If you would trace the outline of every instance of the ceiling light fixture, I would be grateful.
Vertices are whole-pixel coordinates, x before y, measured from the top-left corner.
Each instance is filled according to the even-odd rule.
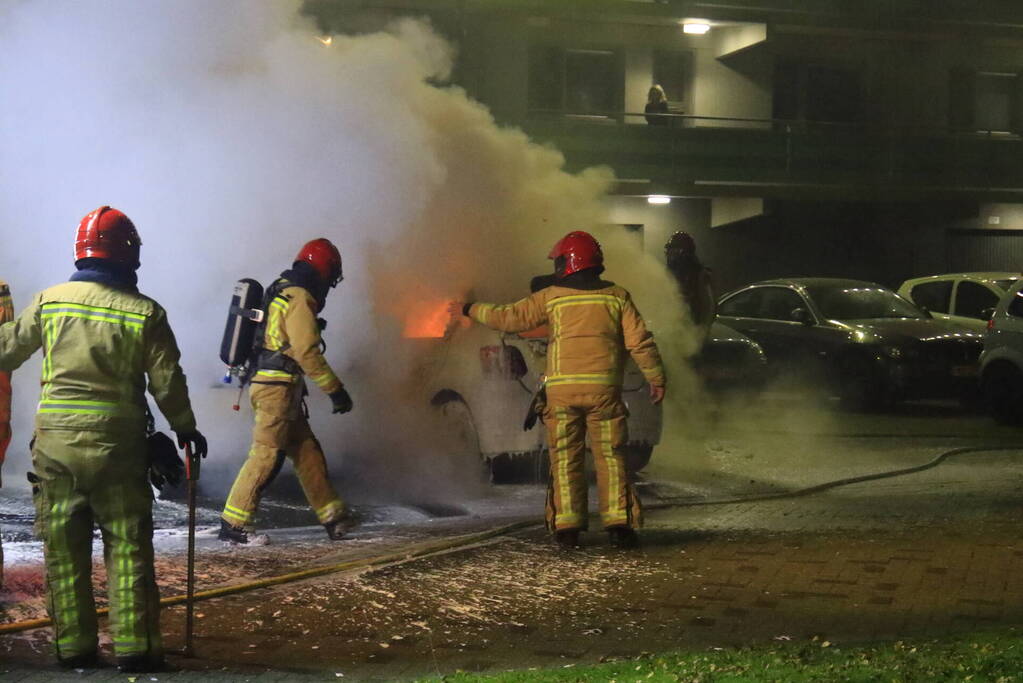
[[[683,31],[685,34],[698,35],[705,35],[711,28],[709,24],[700,22],[694,22],[692,23],[683,23]]]
[[[666,205],[671,203],[671,197],[663,195],[651,195],[647,197],[648,203],[654,205]]]

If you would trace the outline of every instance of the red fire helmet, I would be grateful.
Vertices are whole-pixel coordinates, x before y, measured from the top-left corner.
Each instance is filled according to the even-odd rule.
[[[594,237],[587,232],[579,231],[574,231],[569,233],[555,244],[548,256],[549,259],[557,260],[560,256],[565,258],[564,270],[558,274],[563,277],[585,269],[603,265],[603,255],[600,245]]]
[[[140,264],[140,253],[141,241],[133,223],[125,214],[118,210],[105,205],[88,213],[81,221],[77,229],[75,244],[75,261],[86,258],[101,258],[137,269]]]
[[[340,253],[336,246],[329,240],[325,238],[319,238],[306,243],[299,252],[295,260],[309,263],[317,273],[323,282],[331,287],[335,287],[343,278],[342,271],[342,261]]]

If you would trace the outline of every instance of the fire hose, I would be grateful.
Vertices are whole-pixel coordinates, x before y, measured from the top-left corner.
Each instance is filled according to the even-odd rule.
[[[1020,446],[979,446],[975,447],[961,447],[943,452],[931,460],[921,465],[840,479],[794,490],[740,497],[731,499],[689,500],[678,498],[661,498],[660,502],[649,505],[644,505],[644,509],[659,509],[673,507],[689,507],[748,503],[779,499],[800,497],[822,492],[831,489],[863,482],[908,475],[934,468],[951,457],[979,452],[1017,451],[1023,450]]]
[[[424,544],[378,556],[347,561],[197,592],[191,597],[192,601],[202,601],[340,572],[377,567],[459,549],[528,528],[543,525],[541,521],[523,520],[476,533]],[[795,490],[726,499],[694,500],[679,498],[665,498],[656,503],[645,505],[645,509],[662,509],[680,507],[739,504],[805,496],[844,486],[870,481],[907,475],[931,469],[952,457],[982,452],[1019,451],[1019,446],[978,446],[952,449],[941,453],[931,460],[921,465],[835,480]],[[49,626],[52,622],[48,617],[4,624],[0,624],[0,635],[21,632]],[[189,602],[189,595],[179,595],[160,599],[160,606],[167,607]],[[110,608],[99,608],[96,615],[106,616]]]

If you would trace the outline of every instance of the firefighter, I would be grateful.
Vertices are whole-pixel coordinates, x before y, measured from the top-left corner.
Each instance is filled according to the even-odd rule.
[[[59,664],[72,668],[97,665],[97,620],[91,582],[93,524],[102,531],[110,603],[111,637],[119,668],[126,673],[161,669],[163,660],[153,554],[152,491],[147,477],[150,464],[147,449],[147,388],[183,446],[190,445],[201,458],[206,456],[206,441],[197,430],[176,342],[163,308],[136,288],[141,243],[133,223],[121,212],[105,205],[87,214],[78,226],[75,245],[76,269],[69,282],[41,291],[14,321],[0,326],[0,370],[14,371],[38,349],[43,348],[41,392],[31,450],[36,480],[36,527],[44,543],[48,610],[54,626],[54,645]]]
[[[330,397],[334,414],[346,413],[353,409],[352,399],[324,357],[320,330],[325,323],[317,319],[329,291],[342,280],[342,263],[339,251],[328,239],[320,238],[308,242],[299,252],[290,270],[286,270],[268,289],[264,299],[267,313],[257,371],[251,382],[251,401],[255,415],[252,443],[247,458],[232,487],[223,511],[219,539],[235,543],[266,542],[265,536],[250,538],[251,522],[264,490],[278,473],[286,456],[291,459],[307,499],[331,540],[343,539],[349,521],[345,505],[329,481],[324,454],[310,427],[304,409],[305,375]]]
[[[697,255],[695,242],[691,235],[682,231],[677,231],[669,239],[665,246],[666,263],[677,283],[684,302],[688,307],[691,319],[704,336],[708,335],[716,313],[717,307],[711,270],[702,264]]]
[[[482,324],[511,334],[550,324],[550,335],[545,382],[546,400],[543,415],[548,432],[550,472],[546,520],[559,546],[577,547],[580,531],[587,527],[587,484],[584,469],[584,453],[587,434],[596,467],[601,521],[615,547],[633,547],[637,542],[636,530],[642,525],[640,500],[626,470],[620,449],[627,441],[627,410],[621,396],[626,351],[631,355],[649,383],[651,400],[656,404],[663,400],[666,380],[659,352],[627,290],[601,279],[604,258],[599,244],[590,234],[576,230],[557,242],[548,257],[556,262],[554,283],[515,303],[507,305],[452,302],[451,315],[465,315]]]
[[[12,394],[10,382],[10,374],[6,372],[0,372],[0,468],[2,468],[8,446],[11,439],[11,408]],[[13,319],[13,306],[9,288],[5,282],[0,281],[0,325]],[[3,586],[3,560],[2,543],[0,543],[0,590]],[[2,471],[0,471],[0,487],[2,487]]]

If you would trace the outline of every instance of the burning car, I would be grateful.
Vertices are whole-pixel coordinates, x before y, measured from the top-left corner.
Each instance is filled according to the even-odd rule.
[[[534,393],[538,389],[546,367],[547,339],[542,330],[516,335],[502,334],[477,325],[446,336],[416,335],[421,346],[420,379],[425,396],[468,457],[474,457],[485,467],[491,482],[542,481],[547,477],[546,431],[541,424],[530,430],[523,429]],[[637,471],[646,465],[661,436],[661,407],[650,404],[648,384],[630,358],[626,367],[623,396],[629,410],[629,441],[623,450],[629,471]]]

